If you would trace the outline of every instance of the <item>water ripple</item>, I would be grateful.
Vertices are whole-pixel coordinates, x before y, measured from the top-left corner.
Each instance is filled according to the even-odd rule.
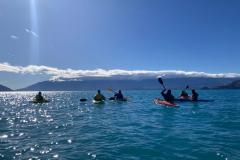
[[[217,99],[212,103],[200,103],[196,104],[186,103],[182,103],[180,108],[176,109],[160,107],[153,104],[153,98],[159,96],[159,91],[128,91],[127,93],[131,98],[130,102],[122,103],[106,102],[106,105],[93,105],[90,101],[86,103],[79,102],[80,97],[85,97],[90,100],[94,92],[48,92],[44,93],[46,97],[52,101],[48,104],[33,104],[29,102],[34,96],[35,92],[4,92],[0,93],[0,159],[104,159],[165,159],[170,160],[181,159],[192,160],[211,159],[222,160],[239,159],[240,149],[240,103],[239,96],[240,91],[200,91],[202,98]],[[111,93],[103,93],[110,97]]]

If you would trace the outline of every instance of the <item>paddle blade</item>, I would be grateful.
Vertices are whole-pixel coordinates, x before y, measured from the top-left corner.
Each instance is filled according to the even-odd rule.
[[[86,102],[88,100],[84,98],[83,98],[79,100],[82,102]]]
[[[162,78],[158,78],[159,83],[163,85],[163,81]]]
[[[113,89],[109,88],[106,90],[113,92]]]
[[[189,89],[189,85],[188,86],[187,84],[186,89]]]

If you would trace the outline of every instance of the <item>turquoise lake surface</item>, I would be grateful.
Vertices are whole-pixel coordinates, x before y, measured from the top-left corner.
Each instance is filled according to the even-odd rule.
[[[91,99],[95,93],[94,91],[84,92],[43,92],[44,96],[52,102],[44,104],[34,104],[30,102],[37,92],[0,92],[0,159],[73,159],[89,159],[110,160],[114,159],[123,160],[146,160],[150,159],[157,160],[240,160],[240,90],[213,90],[199,91],[200,95],[200,99],[211,99],[215,100],[214,102],[202,103],[181,102],[179,108],[169,108],[158,106],[153,103],[153,99],[160,96],[160,91],[155,90],[151,91],[144,90],[142,91],[124,91],[130,101],[126,102],[112,102],[108,101],[103,105],[92,104],[90,100],[84,104],[79,101],[80,98],[86,98]],[[105,91],[102,93],[108,97],[113,96],[110,92]],[[181,91],[173,91],[176,96]]]

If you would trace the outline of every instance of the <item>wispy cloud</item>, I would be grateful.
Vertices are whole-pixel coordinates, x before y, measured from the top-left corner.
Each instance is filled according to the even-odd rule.
[[[11,35],[10,38],[15,40],[19,39],[19,37],[15,35]]]
[[[37,38],[39,38],[39,35],[35,32],[30,29],[26,28],[25,31],[30,34]]]
[[[83,70],[65,69],[61,69],[53,67],[45,66],[31,65],[23,67],[24,66],[15,66],[8,63],[0,63],[0,72],[8,72],[18,74],[27,74],[40,75],[44,74],[50,76],[52,80],[71,79],[81,78],[88,77],[108,77],[127,78],[125,79],[132,78],[155,78],[160,76],[161,77],[201,77],[222,78],[231,78],[240,77],[240,73],[222,73],[214,74],[202,72],[193,72],[195,71],[190,72],[174,70],[149,71],[147,70],[122,70],[118,69],[106,70],[102,69],[88,70]]]

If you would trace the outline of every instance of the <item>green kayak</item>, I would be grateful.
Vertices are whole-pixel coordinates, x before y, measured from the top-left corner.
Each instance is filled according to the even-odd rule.
[[[105,102],[105,100],[101,100],[99,101],[93,100],[92,103],[95,104],[104,104]]]

